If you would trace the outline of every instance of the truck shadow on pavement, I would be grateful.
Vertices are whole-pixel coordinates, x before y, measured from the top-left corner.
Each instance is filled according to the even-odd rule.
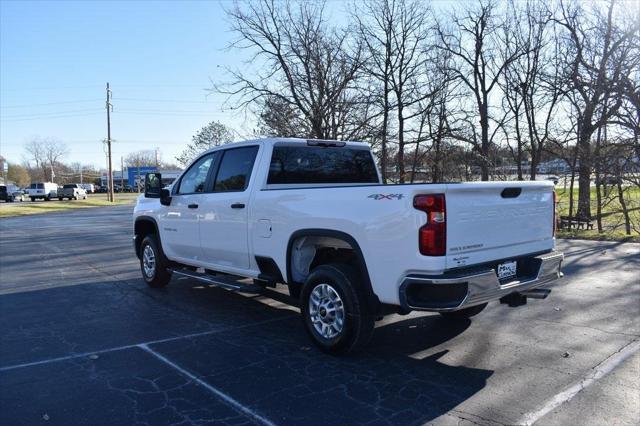
[[[440,361],[447,354],[446,343],[469,328],[471,321],[449,322],[436,315],[422,316],[415,318],[392,316],[389,322],[377,327],[369,345],[359,353],[343,357],[330,356],[321,352],[311,343],[297,314],[292,313],[282,321],[226,331],[207,336],[193,338],[178,345],[172,342],[153,345],[156,350],[224,392],[249,406],[277,424],[364,424],[369,422],[387,424],[423,424],[444,415],[484,388],[493,371],[462,366],[452,366]],[[272,292],[265,293],[281,308],[272,307],[264,298],[243,296],[187,280],[179,282],[181,292],[193,309],[218,309],[221,294],[227,304],[241,304],[235,307],[246,313],[258,310],[271,318],[290,311],[284,305],[293,301],[286,296]]]
[[[144,284],[137,280],[126,284],[113,282],[92,283],[0,296],[0,307],[3,311],[4,323],[0,328],[0,367],[147,342],[152,350],[276,424],[423,424],[444,415],[484,388],[494,371],[446,364],[440,359],[447,354],[446,343],[466,330],[471,322],[450,323],[436,315],[413,318],[393,317],[391,322],[378,327],[369,346],[359,354],[343,357],[329,356],[317,350],[308,338],[298,315],[282,306],[277,307],[237,294],[189,280],[173,281],[167,290],[158,291],[145,288]],[[72,368],[78,361],[57,361],[0,373],[3,389],[0,393],[0,404],[6,408],[5,419],[32,418],[40,407],[50,406],[58,393],[66,396],[56,403],[67,413],[82,406],[91,393],[115,393],[113,383],[146,375],[143,379],[154,381],[177,372],[169,366],[160,366],[147,374],[146,364],[155,361],[137,347],[102,354],[95,362],[82,357],[82,363],[95,363],[89,368]],[[116,419],[156,420],[137,410],[139,397],[149,404],[150,394],[124,391],[132,404],[96,405],[86,408],[84,420],[117,414]],[[174,420],[189,420],[188,411],[211,404],[211,396],[201,388],[189,397],[188,410],[176,402],[171,415]],[[151,417],[174,403],[159,395],[156,402],[145,408]],[[65,378],[77,385],[66,387],[55,372],[62,368],[77,376]],[[17,407],[11,395],[32,395],[30,404]],[[105,383],[94,379],[102,374],[109,376]]]

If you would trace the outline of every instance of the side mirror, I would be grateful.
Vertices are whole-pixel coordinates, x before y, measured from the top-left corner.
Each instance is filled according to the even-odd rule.
[[[161,198],[162,182],[160,173],[147,173],[145,176],[145,185],[144,183],[145,192],[144,193],[146,198]]]
[[[172,197],[171,196],[171,192],[169,189],[163,188],[161,189],[160,198],[160,203],[167,206],[170,205]]]

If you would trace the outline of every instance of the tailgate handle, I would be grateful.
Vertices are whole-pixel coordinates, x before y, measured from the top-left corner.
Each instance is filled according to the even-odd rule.
[[[512,187],[514,188],[505,188],[501,193],[502,198],[514,198],[518,197],[521,193],[522,188],[516,187]]]

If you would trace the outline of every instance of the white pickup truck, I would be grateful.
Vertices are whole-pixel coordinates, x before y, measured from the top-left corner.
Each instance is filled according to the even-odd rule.
[[[159,173],[146,175],[145,194],[139,197],[134,210],[134,245],[145,281],[152,287],[166,286],[173,274],[186,275],[240,291],[255,291],[260,285],[286,284],[292,297],[297,297],[307,331],[320,348],[331,353],[345,353],[364,346],[372,335],[375,321],[390,312],[405,313],[415,310],[440,312],[447,319],[464,320],[480,312],[492,300],[515,306],[524,305],[529,297],[544,299],[551,290],[540,288],[560,278],[563,255],[555,251],[555,195],[552,182],[495,182],[383,185],[368,144],[352,142],[274,138],[230,144],[215,148],[200,155],[167,189],[162,187]],[[242,284],[240,278],[254,278],[254,284]]]

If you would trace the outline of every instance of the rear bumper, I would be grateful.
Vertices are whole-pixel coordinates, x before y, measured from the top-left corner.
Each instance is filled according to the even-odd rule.
[[[484,267],[455,272],[438,276],[432,276],[416,274],[408,275],[403,281],[400,287],[400,302],[403,310],[442,311],[453,311],[499,299],[509,294],[533,289],[549,284],[562,277],[561,266],[564,257],[562,253],[553,252],[529,258],[522,259],[527,270],[526,274],[510,281],[501,283],[493,267]]]

